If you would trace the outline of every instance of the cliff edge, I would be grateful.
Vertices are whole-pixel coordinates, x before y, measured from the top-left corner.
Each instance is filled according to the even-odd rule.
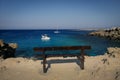
[[[65,61],[67,59],[72,59],[76,61],[78,59],[74,58],[62,58],[58,57],[54,58],[48,58],[47,62],[48,61],[51,61],[51,66],[48,70],[47,73],[43,73],[42,62],[41,60],[36,60],[24,58],[8,58],[4,60],[5,59],[0,59],[0,80],[120,80],[120,48],[116,47],[112,48],[111,46],[106,53],[104,54],[106,55],[94,56],[85,56],[85,68],[86,69],[82,70],[80,68],[75,62],[71,63],[63,63],[65,62],[59,63],[52,63],[52,61],[61,60],[61,59]]]

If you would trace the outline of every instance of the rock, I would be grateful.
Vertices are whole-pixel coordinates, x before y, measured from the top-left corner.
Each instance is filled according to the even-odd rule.
[[[104,65],[107,61],[107,59],[102,59],[101,62],[102,60]]]
[[[16,43],[7,43],[9,44],[5,43],[1,38],[0,41],[0,56],[4,58],[5,59],[11,57],[15,57],[15,55],[14,55],[17,47],[18,47]]]
[[[120,72],[116,72],[115,76],[115,80],[120,80]]]
[[[1,66],[0,68],[0,72],[3,72],[7,70],[7,67],[5,66]]]
[[[114,28],[106,30],[101,30],[93,32],[92,32],[88,35],[95,36],[105,37],[113,40],[120,41],[120,27],[114,27]]]
[[[115,57],[120,57],[120,48],[116,47],[112,48],[114,47],[110,47],[108,48],[107,49],[107,53],[108,57],[117,58]]]
[[[8,43],[10,47],[12,47],[14,49],[18,48],[18,47],[17,43]]]

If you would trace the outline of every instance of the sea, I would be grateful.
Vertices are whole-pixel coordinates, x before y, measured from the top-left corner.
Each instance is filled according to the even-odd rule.
[[[0,39],[2,39],[5,41],[3,42],[10,43],[16,43],[18,44],[18,48],[16,50],[15,56],[18,57],[33,57],[37,54],[41,54],[40,52],[36,52],[32,49],[35,47],[45,47],[62,46],[91,46],[91,50],[86,50],[85,52],[88,56],[92,56],[103,55],[106,51],[107,53],[107,48],[110,47],[120,47],[120,42],[112,40],[110,40],[106,38],[94,36],[90,36],[89,33],[93,31],[81,30],[75,30],[71,29],[59,30],[59,33],[54,33],[55,30],[49,29],[47,30],[46,28],[45,30],[41,29],[39,30],[0,30]],[[50,40],[41,40],[41,35],[43,35],[46,34],[50,37]],[[52,55],[52,52],[45,52],[47,53],[51,53]],[[69,51],[66,53],[70,52],[72,51]],[[60,50],[59,52],[61,52]],[[66,52],[65,50],[64,52]],[[55,55],[55,52],[54,53]]]

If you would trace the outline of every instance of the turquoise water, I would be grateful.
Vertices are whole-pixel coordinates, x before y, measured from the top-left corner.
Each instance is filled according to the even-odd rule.
[[[0,39],[4,39],[5,42],[10,43],[10,42],[17,43],[18,45],[18,47],[16,51],[16,57],[31,57],[35,55],[37,53],[33,51],[34,46],[35,47],[40,47],[57,46],[76,46],[89,45],[93,48],[91,50],[87,50],[86,52],[87,54],[92,56],[101,55],[105,53],[107,49],[107,47],[120,47],[120,42],[118,42],[104,38],[97,37],[93,36],[89,36],[88,33],[92,31],[85,31],[69,30],[58,30],[61,32],[57,34],[54,33],[54,30],[0,30]],[[46,34],[51,37],[51,39],[47,41],[43,41],[41,40],[41,36],[42,34]]]

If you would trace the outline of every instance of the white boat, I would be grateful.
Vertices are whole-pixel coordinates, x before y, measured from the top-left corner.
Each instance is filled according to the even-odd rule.
[[[57,25],[57,30],[53,32],[56,33],[60,33],[60,31],[58,31],[58,27]]]
[[[53,32],[55,33],[61,33],[57,30],[55,31]]]
[[[41,35],[41,40],[50,40],[50,37],[47,36],[47,34],[43,34],[45,35]]]

